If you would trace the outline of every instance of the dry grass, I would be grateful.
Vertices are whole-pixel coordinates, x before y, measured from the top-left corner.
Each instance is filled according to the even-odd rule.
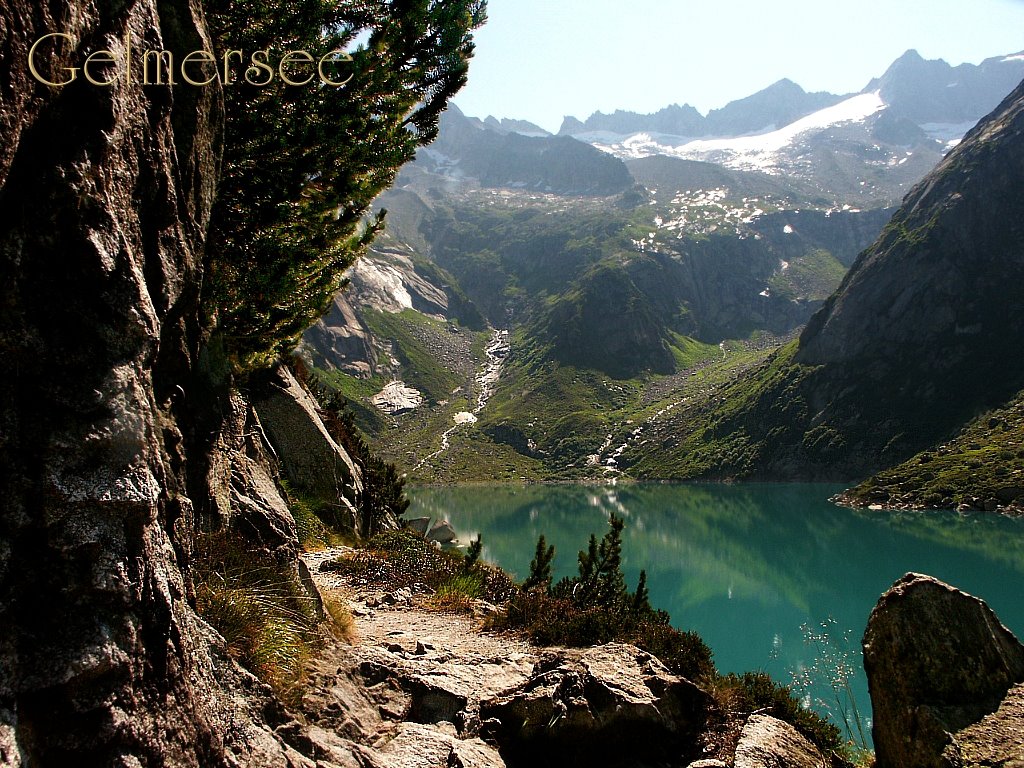
[[[342,592],[335,590],[322,590],[321,595],[325,612],[328,618],[327,628],[331,635],[337,639],[347,643],[352,644],[356,641],[355,622],[349,606],[348,600]]]
[[[302,684],[307,663],[320,640],[313,598],[305,594],[294,575],[286,566],[260,558],[250,550],[244,538],[221,532],[201,537],[197,542],[193,571],[197,612],[225,638],[228,654],[273,688],[286,701],[293,699]]]

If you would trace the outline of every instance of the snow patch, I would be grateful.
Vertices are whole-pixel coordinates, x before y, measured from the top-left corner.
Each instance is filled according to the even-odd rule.
[[[977,121],[969,121],[958,123],[926,123],[921,125],[922,130],[931,138],[939,141],[949,146],[953,146],[961,140],[966,133],[976,125]]]
[[[394,380],[388,384],[376,395],[371,400],[372,404],[379,409],[390,414],[395,414],[414,409],[422,405],[424,399],[422,394],[417,390],[408,386],[400,380]]]

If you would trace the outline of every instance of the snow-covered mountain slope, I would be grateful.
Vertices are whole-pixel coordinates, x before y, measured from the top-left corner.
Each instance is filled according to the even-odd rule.
[[[632,159],[659,154],[693,160],[704,160],[740,170],[779,171],[785,160],[784,150],[794,147],[802,136],[809,133],[818,133],[826,129],[849,123],[862,123],[886,106],[877,92],[855,96],[799,119],[784,127],[753,135],[707,139],[695,139],[640,133],[610,141],[608,135],[577,134],[577,138],[619,157]]]
[[[845,97],[805,93],[795,84],[785,81],[703,117],[688,113],[684,132],[666,131],[665,110],[649,116],[618,112],[611,116],[597,113],[583,122],[568,117],[561,131],[619,158],[630,160],[658,155],[713,163],[731,169],[755,171],[809,182],[824,194],[857,204],[871,200],[894,203],[1024,77],[1024,53],[995,57],[976,65],[963,64],[953,68],[942,60],[927,61],[911,50],[895,61],[880,78],[873,79],[862,92]],[[796,119],[768,124],[771,115],[796,115]],[[743,133],[729,129],[743,125],[764,127]],[[730,120],[721,120],[719,114],[728,113]]]

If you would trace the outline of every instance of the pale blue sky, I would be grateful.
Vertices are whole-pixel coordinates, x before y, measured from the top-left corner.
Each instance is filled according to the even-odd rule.
[[[477,33],[477,53],[471,65],[469,83],[454,101],[469,115],[525,118],[556,131],[564,114],[584,119],[595,110],[610,112],[617,108],[649,113],[672,103],[690,103],[704,113],[788,76],[809,91],[857,92],[907,49],[916,48],[925,58],[943,58],[953,64],[1024,50],[1024,0],[854,0],[842,3],[816,0],[489,0],[489,22]]]

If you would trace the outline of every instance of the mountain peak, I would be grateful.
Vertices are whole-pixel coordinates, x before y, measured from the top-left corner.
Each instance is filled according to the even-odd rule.
[[[761,93],[770,93],[789,92],[801,94],[807,93],[800,85],[788,78],[782,78],[761,91]]]
[[[925,60],[916,49],[908,49],[893,63],[906,62],[923,62]]]

